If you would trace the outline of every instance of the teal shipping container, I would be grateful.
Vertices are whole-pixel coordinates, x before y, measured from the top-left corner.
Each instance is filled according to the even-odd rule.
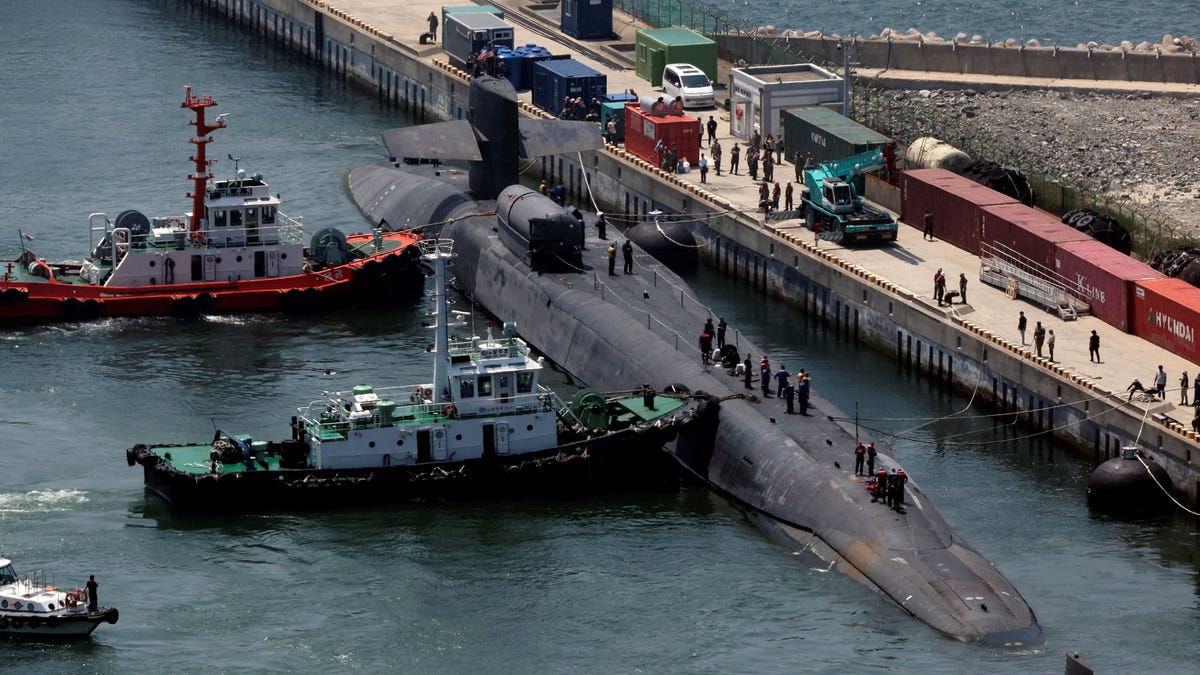
[[[624,142],[625,132],[624,126],[625,122],[625,101],[606,101],[601,103],[600,108],[600,124],[602,133],[607,133],[607,124],[610,119],[614,119],[616,123],[616,137],[613,142]]]
[[[492,6],[471,5],[469,6],[443,6],[441,10],[441,43],[444,50],[445,48],[445,31],[444,29],[447,24],[447,17],[452,14],[459,13],[472,13],[483,12],[492,14],[501,19],[505,18],[503,10],[498,7]]]
[[[787,110],[784,115],[784,137],[786,160],[793,161],[798,150],[802,158],[811,154],[813,164],[842,159],[881,147],[889,141],[887,137],[838,113],[823,107],[816,106]]]
[[[718,78],[716,42],[691,30],[680,27],[641,29],[637,31],[635,42],[636,62],[636,74],[655,87],[661,87],[663,69],[667,64],[680,63],[690,64],[705,72],[709,79],[715,82]]]

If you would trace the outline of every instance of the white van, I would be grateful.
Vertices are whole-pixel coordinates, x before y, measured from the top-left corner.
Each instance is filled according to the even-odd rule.
[[[668,100],[678,97],[682,99],[685,108],[709,108],[715,106],[715,97],[712,83],[704,72],[695,66],[688,64],[667,64],[664,69],[662,77],[663,93]]]

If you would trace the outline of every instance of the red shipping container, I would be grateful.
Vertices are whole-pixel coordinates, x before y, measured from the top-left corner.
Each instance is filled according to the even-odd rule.
[[[1020,203],[983,207],[980,221],[980,242],[997,246],[1002,252],[1006,249],[1017,254],[1017,260],[1023,262],[1027,260],[1042,268],[1034,271],[1051,271],[1055,269],[1055,246],[1060,243],[1092,240],[1091,236],[1062,223],[1058,218]]]
[[[918,169],[904,172],[901,179],[902,220],[919,230],[924,230],[923,220],[926,211],[934,217],[934,238],[949,242],[962,249],[978,255],[980,238],[980,208],[990,205],[1018,203],[1012,198],[953,173],[942,169]]]
[[[660,157],[656,149],[660,140],[665,148],[676,148],[678,159],[687,159],[695,171],[700,155],[700,123],[696,118],[686,115],[670,115],[662,117],[655,117],[642,113],[639,103],[631,102],[625,105],[625,147],[628,152],[656,166],[660,165]]]
[[[1166,278],[1162,274],[1145,264],[1137,261],[1099,241],[1089,239],[1085,241],[1060,243],[1056,248],[1055,261],[1055,271],[1069,286],[1089,302],[1091,314],[1105,322],[1125,332],[1132,332],[1130,326],[1130,310],[1135,281]]]
[[[1172,278],[1134,281],[1132,326],[1134,334],[1193,362],[1200,364],[1200,352],[1197,348],[1196,333],[1200,325],[1200,289],[1184,281]]]

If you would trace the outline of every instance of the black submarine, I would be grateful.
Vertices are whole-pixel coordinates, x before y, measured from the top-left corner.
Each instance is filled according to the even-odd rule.
[[[600,148],[599,129],[518,117],[515,91],[503,80],[476,78],[471,84],[469,119],[388,131],[383,135],[393,161],[353,169],[348,183],[363,214],[377,224],[440,225],[441,236],[454,238],[458,257],[453,266],[459,288],[494,315],[517,321],[523,336],[551,360],[589,386],[608,389],[631,388],[646,382],[665,382],[724,398],[711,426],[680,435],[669,449],[684,469],[742,507],[767,532],[813,551],[846,573],[887,595],[907,612],[949,636],[966,641],[1030,645],[1045,641],[1033,612],[1014,586],[989,562],[950,528],[914,480],[907,484],[904,507],[894,510],[872,501],[863,483],[837,462],[851,456],[856,432],[827,399],[811,396],[817,416],[786,415],[777,399],[738,398],[746,392],[742,380],[719,367],[703,367],[695,338],[711,313],[693,297],[682,279],[638,249],[636,274],[608,274],[606,243],[586,235],[582,218],[537,192],[516,184],[517,157]],[[461,171],[423,162],[460,159],[470,160],[469,185]],[[899,469],[897,461],[881,452],[878,465]],[[764,353],[742,339],[741,352]]]

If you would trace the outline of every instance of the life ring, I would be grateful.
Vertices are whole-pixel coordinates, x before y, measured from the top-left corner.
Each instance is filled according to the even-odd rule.
[[[417,402],[422,399],[421,392],[421,387],[416,387],[410,395],[410,402]]]
[[[69,608],[76,607],[77,601],[73,592],[68,592],[65,596],[64,605]]]
[[[443,410],[443,415],[448,418],[452,419],[457,417],[458,412],[456,406],[453,404],[447,404]]]
[[[172,228],[182,228],[183,224],[182,220],[178,217],[172,217],[167,218],[167,225]]]

